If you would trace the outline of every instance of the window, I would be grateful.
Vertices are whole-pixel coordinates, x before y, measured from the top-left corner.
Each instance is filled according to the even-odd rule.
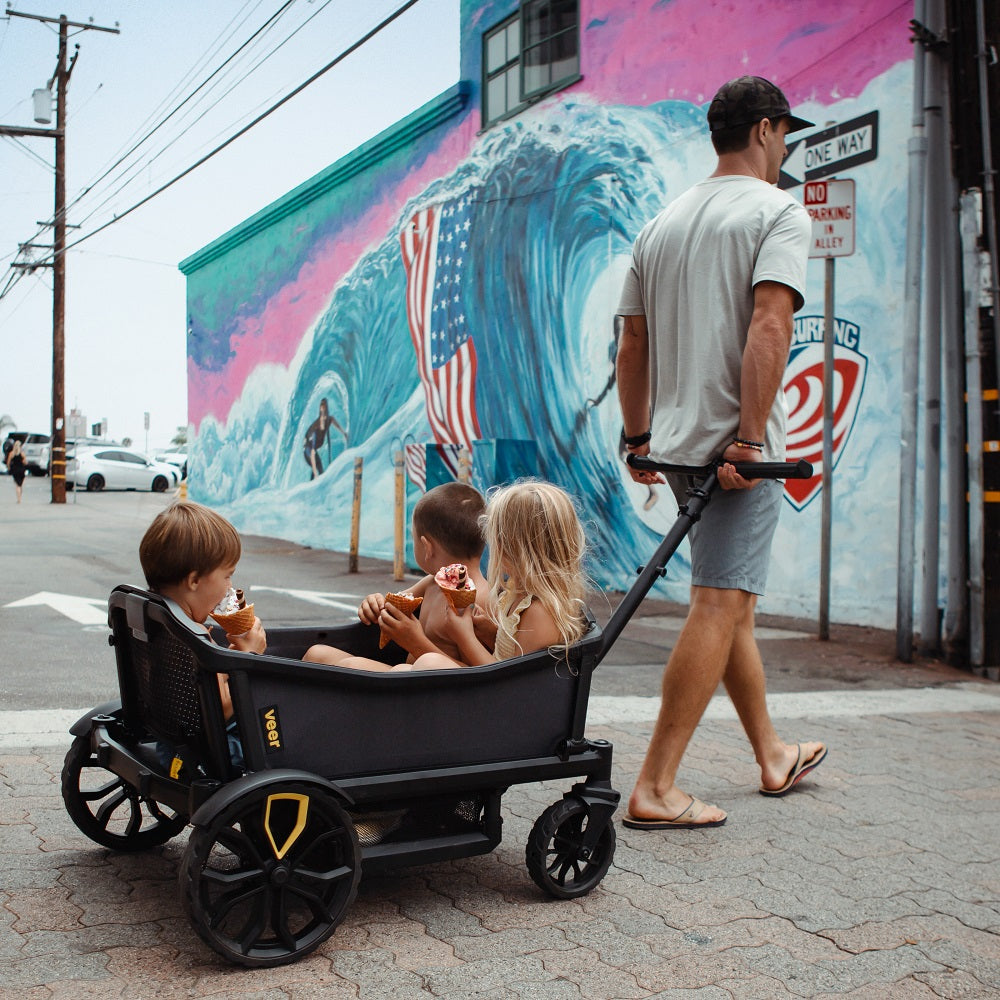
[[[506,117],[523,107],[520,98],[520,15],[514,16],[484,36],[484,124],[488,124]]]
[[[578,0],[522,0],[518,12],[483,35],[483,122],[485,126],[516,114],[530,103],[579,79]]]

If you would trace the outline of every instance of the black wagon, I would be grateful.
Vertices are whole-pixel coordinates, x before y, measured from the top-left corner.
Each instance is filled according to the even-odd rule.
[[[536,884],[551,897],[566,899],[585,895],[603,880],[616,852],[613,817],[620,795],[611,785],[612,745],[584,734],[592,674],[652,586],[717,486],[713,468],[684,470],[702,476],[676,522],[603,629],[591,620],[587,634],[563,656],[544,651],[471,669],[378,674],[300,661],[307,648],[320,641],[389,663],[402,659],[397,646],[378,650],[378,629],[357,623],[329,628],[268,628],[269,647],[261,656],[230,650],[190,631],[155,594],[130,586],[117,586],[109,597],[109,622],[118,671],[119,697],[88,712],[74,726],[62,776],[62,793],[69,816],[89,838],[113,850],[133,853],[160,845],[192,826],[178,876],[186,910],[197,933],[227,960],[249,966],[276,966],[307,954],[333,933],[356,895],[361,874],[487,853],[502,841],[501,795],[512,785],[566,779],[574,783],[536,819],[526,846],[526,868]],[[236,765],[219,695],[217,674],[228,674],[242,762]],[[771,477],[812,474],[805,463],[764,468]]]

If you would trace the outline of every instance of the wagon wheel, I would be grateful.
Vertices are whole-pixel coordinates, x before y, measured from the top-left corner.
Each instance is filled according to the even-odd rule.
[[[568,797],[546,809],[534,824],[526,849],[526,864],[532,879],[544,891],[555,898],[566,899],[574,898],[587,894],[601,881],[609,868],[615,852],[616,838],[613,824],[607,820],[595,847],[588,854],[582,844],[582,836],[587,824],[588,808],[580,798]]]
[[[62,773],[62,795],[68,814],[80,830],[96,843],[120,852],[142,851],[166,843],[187,825],[187,817],[164,809],[159,803],[142,795],[130,784],[99,765],[87,737],[81,736],[74,740],[66,756]]]
[[[260,787],[231,802],[204,826],[194,827],[179,874],[187,912],[199,936],[226,959],[247,966],[274,966],[289,962],[310,952],[331,935],[354,898],[361,873],[360,849],[352,820],[333,795],[323,789],[305,784]]]

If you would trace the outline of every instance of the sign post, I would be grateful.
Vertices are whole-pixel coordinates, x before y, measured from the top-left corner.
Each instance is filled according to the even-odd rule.
[[[822,481],[819,631],[819,640],[829,640],[832,517],[832,482],[834,415],[834,316],[835,260],[837,256],[849,256],[855,252],[855,185],[852,179],[807,182],[804,191],[804,204],[812,220],[811,248],[809,258],[825,258],[823,402]]]

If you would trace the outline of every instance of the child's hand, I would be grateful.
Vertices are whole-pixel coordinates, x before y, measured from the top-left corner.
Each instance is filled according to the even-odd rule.
[[[498,626],[477,604],[472,607],[474,633],[477,640],[485,647],[494,651]]]
[[[385,602],[377,621],[384,634],[404,649],[412,653],[419,650],[416,655],[430,647],[422,626],[412,612],[405,612],[391,604]]]
[[[259,618],[255,617],[253,626],[246,632],[237,636],[227,636],[230,644],[228,648],[240,651],[260,654],[264,653],[267,645],[266,633]]]
[[[364,598],[358,610],[358,614],[359,618],[364,624],[371,625],[378,623],[380,615],[385,605],[385,598],[384,594],[378,593],[368,595]]]
[[[446,601],[446,614],[442,626],[442,633],[461,648],[463,642],[475,638],[474,623],[475,614],[467,608],[456,610]]]

